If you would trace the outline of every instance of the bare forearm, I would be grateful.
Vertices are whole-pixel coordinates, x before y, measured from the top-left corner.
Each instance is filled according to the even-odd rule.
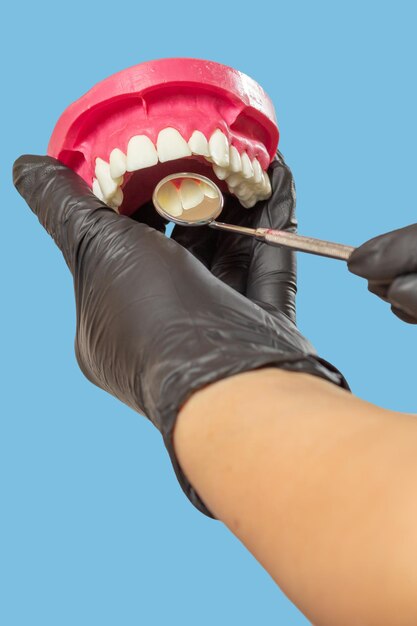
[[[216,383],[194,394],[180,412],[175,433],[175,446],[183,469],[207,505],[251,551],[284,591],[317,626],[359,625],[399,626],[417,623],[417,497],[417,419],[412,416],[390,412],[371,405],[316,377],[269,368],[242,374]]]

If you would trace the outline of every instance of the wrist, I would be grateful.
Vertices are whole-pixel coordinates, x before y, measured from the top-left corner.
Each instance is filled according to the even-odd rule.
[[[233,437],[233,431],[238,432],[247,416],[252,414],[254,423],[261,414],[269,415],[274,419],[285,419],[298,410],[300,405],[305,405],[305,394],[315,396],[316,400],[328,393],[345,394],[346,391],[317,376],[302,372],[292,372],[273,367],[266,367],[237,374],[212,383],[194,392],[181,407],[176,422],[173,439],[175,451],[179,461],[184,469],[192,462],[197,461],[203,447],[209,447],[214,438]]]

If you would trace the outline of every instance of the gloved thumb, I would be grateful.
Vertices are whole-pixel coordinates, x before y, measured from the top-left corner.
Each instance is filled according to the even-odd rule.
[[[354,250],[348,261],[348,267],[351,272],[369,280],[389,281],[402,274],[417,272],[417,256],[416,252],[417,224],[392,231],[369,240]]]
[[[388,300],[392,305],[392,310],[399,318],[408,323],[413,324],[417,324],[417,319],[416,315],[417,307],[417,274],[408,274],[400,276],[394,280],[389,289],[387,295]]]
[[[81,177],[54,158],[46,156],[24,155],[16,160],[13,167],[13,181],[16,188],[47,231],[61,250],[71,271],[74,269],[74,260],[79,245],[86,235],[90,236],[100,227],[119,218],[112,209],[99,200]]]

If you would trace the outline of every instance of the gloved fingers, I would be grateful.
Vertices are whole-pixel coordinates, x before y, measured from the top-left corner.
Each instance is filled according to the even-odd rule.
[[[130,216],[132,219],[140,223],[143,223],[165,234],[166,226],[169,222],[165,219],[159,214],[158,214],[151,201],[141,206],[136,212],[135,212]]]
[[[417,273],[400,276],[393,281],[388,291],[387,296],[392,305],[393,312],[405,322],[417,324],[417,318],[416,314],[417,308]]]
[[[274,309],[285,313],[291,320],[295,321],[296,269],[296,260],[294,252],[287,249],[271,246],[262,242],[255,241],[254,245],[249,270],[246,296],[250,299],[265,303],[269,310]],[[265,203],[263,209],[259,212],[256,227],[261,227],[296,232],[297,222],[295,216],[295,189],[292,175],[279,152],[272,164],[269,171],[272,189],[272,195]]]
[[[103,227],[106,223],[120,219],[115,212],[97,198],[82,178],[54,158],[45,156],[24,155],[17,159],[13,168],[13,181],[16,188],[61,250],[71,271],[74,269],[74,262],[79,243],[89,234],[93,232],[99,221]]]
[[[259,303],[264,303],[267,310],[285,313],[290,320],[295,321],[295,298],[297,290],[296,277],[296,263],[295,254],[290,250],[273,247],[261,242],[256,242],[254,248],[249,269],[247,289],[246,294],[248,298]]]
[[[208,226],[188,227],[187,226],[175,225],[171,234],[171,238],[188,250],[201,262],[208,268],[210,268],[215,250],[218,235],[218,231]]]
[[[388,280],[405,273],[417,271],[417,225],[412,225],[373,238],[354,250],[348,261],[348,267],[351,272],[370,280]]]
[[[258,211],[255,227],[262,227],[295,232],[297,227],[297,221],[295,215],[296,194],[294,180],[291,171],[285,162],[281,154],[278,152],[271,164],[268,171],[272,189],[272,194],[267,200],[259,203],[262,207],[262,211]]]
[[[268,245],[251,238],[228,233],[219,232],[218,242],[211,269],[213,274],[270,312],[284,312],[290,319],[295,320],[296,267],[295,255],[290,251]],[[293,178],[280,153],[276,157],[270,166],[269,173],[272,189],[272,196],[267,200],[258,202],[253,208],[245,211],[234,197],[229,196],[221,216],[222,221],[254,228],[261,227],[295,231],[297,224],[295,217],[295,192]]]
[[[373,281],[369,280],[368,283],[368,290],[372,293],[380,298],[388,303],[388,298],[387,296],[389,288],[391,284],[391,281]]]
[[[391,307],[391,311],[400,319],[404,322],[411,324],[417,324],[417,318],[409,315],[400,309],[392,305]]]
[[[212,274],[240,293],[246,294],[247,282],[251,256],[255,240],[253,238],[233,233],[222,231],[218,231],[217,240],[210,267]],[[245,210],[234,196],[227,195],[225,198],[225,205],[219,220],[226,223],[242,225],[248,226],[248,221],[251,217],[248,213],[257,209]]]
[[[189,228],[176,225],[173,230],[172,238],[190,251],[209,268],[214,275],[233,288],[256,302],[270,312],[283,311],[290,319],[295,320],[296,271],[295,255],[290,251],[270,246],[247,237],[215,230],[208,227]],[[225,205],[219,220],[228,223],[241,225],[254,228],[263,227],[295,231],[297,224],[295,217],[295,189],[292,175],[279,151],[268,170],[273,194],[268,200],[258,202],[253,208],[245,210],[234,196],[225,195]]]

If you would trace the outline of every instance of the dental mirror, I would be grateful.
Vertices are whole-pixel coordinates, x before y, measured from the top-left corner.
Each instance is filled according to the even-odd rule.
[[[222,192],[212,180],[206,177],[195,173],[182,172],[167,176],[159,182],[153,193],[152,200],[157,212],[167,220],[183,226],[197,226],[208,225],[214,228],[251,236],[270,245],[284,247],[317,255],[347,261],[354,249],[353,247],[304,236],[289,232],[264,228],[251,228],[223,223],[215,221],[223,209],[224,201]]]
[[[208,178],[198,174],[182,172],[170,175],[162,179],[155,188],[153,195],[153,203],[156,209],[163,217],[178,224],[190,226],[199,226],[209,224],[220,214],[223,208],[223,196],[217,185]]]

